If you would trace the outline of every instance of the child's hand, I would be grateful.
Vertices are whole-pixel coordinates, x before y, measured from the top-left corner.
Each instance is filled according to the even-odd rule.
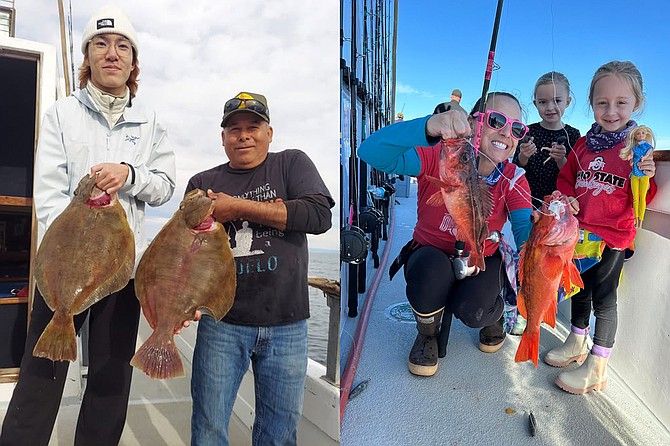
[[[553,142],[551,147],[543,147],[541,150],[549,152],[549,157],[542,163],[545,164],[551,159],[555,159],[554,160],[559,168],[560,169],[566,162],[566,149],[564,145]]]
[[[655,163],[653,159],[653,154],[650,150],[650,152],[641,158],[640,162],[638,162],[637,167],[647,176],[652,178],[655,174]]]
[[[571,207],[570,209],[572,214],[575,215],[580,211],[580,208],[579,203],[575,197],[569,196],[568,197],[568,203],[569,201]]]
[[[432,115],[426,123],[426,134],[431,137],[439,137],[444,140],[448,139],[465,137],[470,135],[471,129],[465,113],[459,110],[450,110],[442,113]]]
[[[537,152],[537,148],[534,142],[534,137],[531,136],[528,142],[519,144],[519,148],[520,152],[518,157],[519,163],[523,168],[526,165],[530,157]]]

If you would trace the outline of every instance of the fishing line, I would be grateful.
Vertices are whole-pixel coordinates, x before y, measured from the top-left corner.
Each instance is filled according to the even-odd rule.
[[[544,201],[544,197],[535,197],[529,192],[520,187],[503,173],[498,167],[496,163],[487,155],[479,150],[479,154],[484,156],[494,165],[494,169],[500,173],[501,177],[505,179],[510,184],[510,188],[514,190],[525,200],[530,204],[531,208],[539,212],[544,215],[552,215],[550,214],[545,214],[540,207],[538,208],[533,205],[532,198],[542,202]],[[557,95],[556,83],[554,75],[555,71],[555,66],[554,51],[555,47],[554,30],[555,19],[553,11],[553,0],[550,3],[551,29],[550,35],[551,43],[550,55],[552,67],[551,78],[554,94],[552,100],[558,109],[558,105],[555,99]],[[571,143],[569,134],[561,117],[562,129],[565,134],[567,147],[566,154],[566,164],[571,153],[573,154],[580,170],[584,171],[583,167],[580,162],[579,157],[575,154]],[[577,199],[588,192],[588,190],[573,198]],[[568,86],[568,95],[571,96],[571,90]],[[496,76],[495,85],[497,86],[498,79]],[[535,95],[533,91],[533,100]]]
[[[530,199],[534,198],[542,202],[544,198],[540,199],[532,196],[531,193],[518,186],[516,181],[513,182],[512,180],[504,175],[502,170],[499,169],[497,164],[489,157],[484,152],[480,151],[480,154],[486,158],[494,165],[494,169],[500,173],[501,179],[504,178],[510,184],[510,188],[514,190],[528,203],[529,203],[532,209],[536,210],[544,215],[554,215],[552,214],[546,214],[542,212],[541,208],[535,208],[535,207]],[[501,195],[501,199],[503,198]]]
[[[556,96],[556,85],[554,81],[555,66],[554,51],[555,47],[554,32],[554,27],[555,19],[553,9],[553,0],[550,0],[551,34],[550,32],[551,46],[551,51],[552,77],[552,83],[554,91],[554,100]],[[562,128],[566,136],[567,143],[569,147],[570,151],[566,155],[566,164],[568,160],[568,158],[572,153],[578,165],[580,171],[584,172],[585,170],[581,164],[578,156],[576,155],[570,142],[569,134],[568,133],[562,120],[562,115],[561,117],[561,121],[564,125]],[[575,197],[574,196],[575,200],[584,195],[588,192],[588,188],[582,193]],[[570,88],[568,88],[568,95],[572,94],[571,93]]]

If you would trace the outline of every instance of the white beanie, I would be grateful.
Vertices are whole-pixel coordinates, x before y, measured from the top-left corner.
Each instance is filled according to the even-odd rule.
[[[94,36],[108,33],[121,35],[127,38],[130,42],[137,55],[138,50],[137,43],[137,36],[134,27],[124,12],[114,5],[109,5],[102,8],[92,16],[85,27],[83,32],[81,49],[83,54],[86,55],[86,49],[89,42]]]

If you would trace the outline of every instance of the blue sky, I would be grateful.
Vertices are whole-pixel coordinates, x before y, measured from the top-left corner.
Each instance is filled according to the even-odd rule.
[[[665,2],[643,0],[634,2],[618,0],[600,1],[545,1],[509,0],[504,3],[495,59],[500,68],[493,73],[489,91],[500,90],[512,92],[519,98],[526,110],[525,122],[532,123],[540,120],[532,101],[533,88],[538,76],[552,70],[564,73],[570,81],[573,92],[573,101],[562,119],[585,134],[593,122],[593,115],[588,103],[588,90],[592,76],[600,65],[614,59],[633,61],[643,74],[647,99],[643,111],[635,120],[651,127],[657,136],[657,149],[670,149],[670,126],[665,107],[670,105],[670,31],[667,24],[670,19],[670,6]],[[398,23],[396,112],[403,111],[406,120],[430,114],[438,103],[449,100],[451,90],[458,87],[463,93],[462,105],[469,111],[481,94],[497,0],[461,1],[399,1]]]

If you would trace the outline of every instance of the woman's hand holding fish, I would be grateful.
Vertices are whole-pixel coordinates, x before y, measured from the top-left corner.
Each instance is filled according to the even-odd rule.
[[[655,163],[653,159],[652,151],[649,151],[646,155],[642,157],[640,161],[637,165],[640,170],[645,173],[646,176],[652,178],[655,174]]]
[[[99,189],[104,190],[107,194],[111,195],[119,190],[125,183],[128,177],[130,168],[126,164],[112,163],[101,163],[91,167],[90,177],[96,176],[96,185]]]
[[[426,123],[426,134],[430,137],[439,137],[444,140],[469,136],[472,131],[468,122],[466,114],[458,110],[450,110],[443,113],[432,115]]]
[[[520,150],[518,158],[520,166],[524,167],[527,163],[530,157],[537,152],[537,148],[534,142],[534,137],[531,136],[529,140],[525,142],[519,144],[519,150]]]

